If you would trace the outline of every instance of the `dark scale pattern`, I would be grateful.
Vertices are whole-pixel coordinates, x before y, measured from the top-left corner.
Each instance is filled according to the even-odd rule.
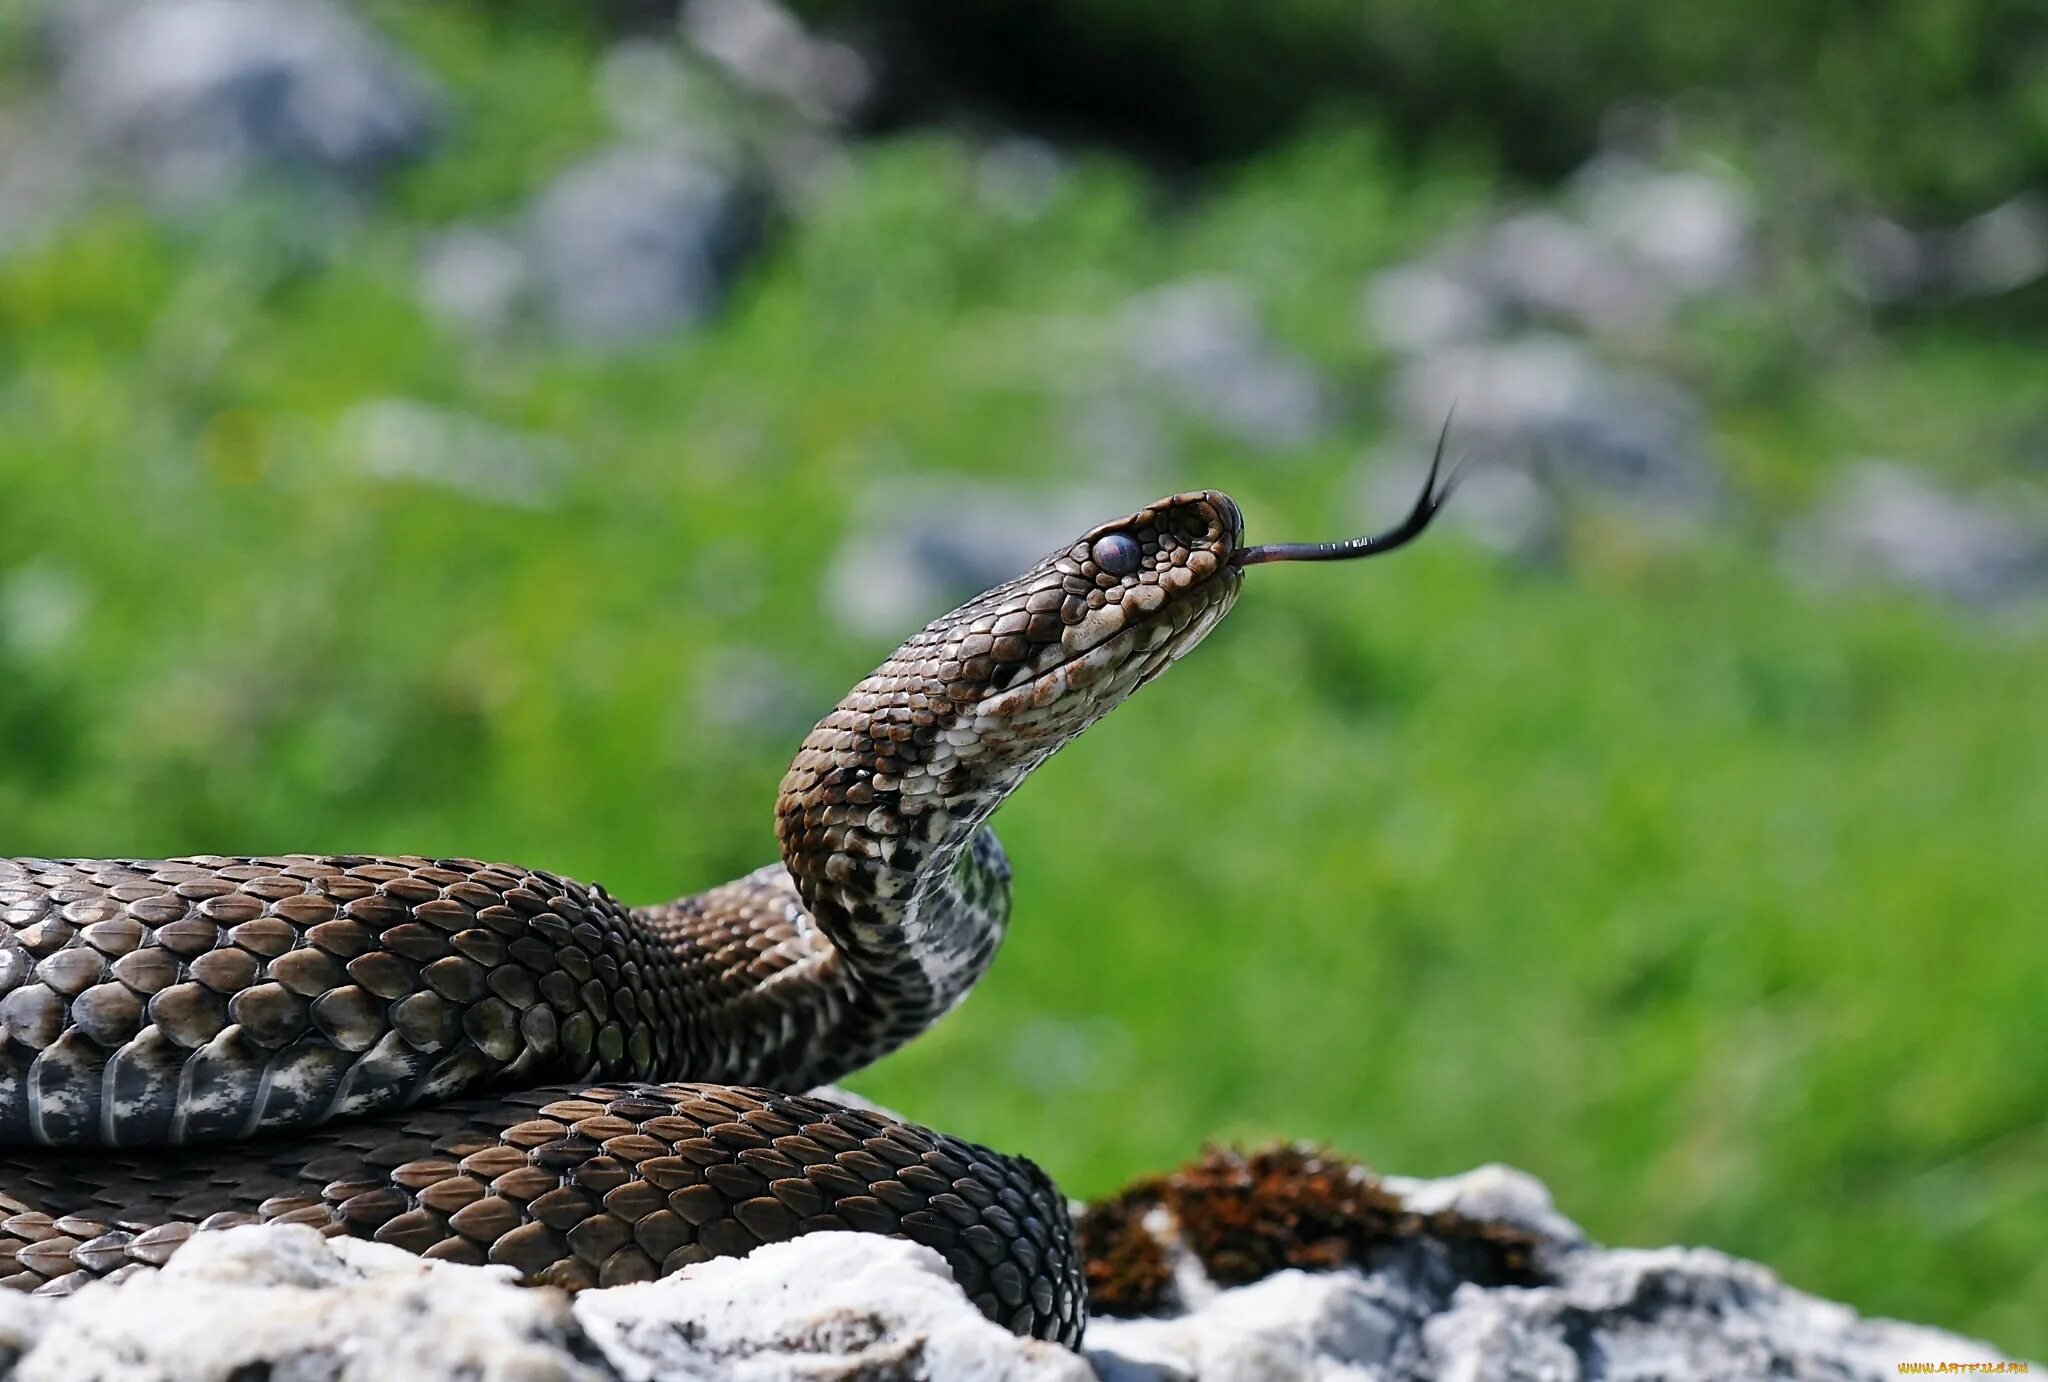
[[[935,1249],[985,1315],[1019,1333],[1076,1345],[1083,1322],[1081,1277],[1064,1200],[1034,1165],[880,1115],[761,1089],[694,1084],[548,1088],[355,1121],[318,1134],[249,1144],[224,1163],[217,1148],[87,1153],[59,1160],[0,1154],[0,1284],[54,1294],[160,1266],[195,1230],[278,1221],[397,1245],[435,1259],[513,1265],[526,1282],[575,1289],[653,1279],[687,1265],[816,1231],[857,1229],[907,1238]]]
[[[4,1154],[14,1284],[47,1289],[157,1263],[196,1228],[275,1218],[379,1238],[440,1256],[514,1262],[528,1278],[573,1286],[640,1277],[827,1226],[900,1234],[937,1246],[992,1319],[1071,1343],[1083,1316],[1077,1260],[1059,1199],[1035,1168],[943,1137],[817,1102],[712,1086],[618,1086],[559,1103],[560,1089],[434,1109],[436,1102],[546,1080],[669,1077],[803,1089],[855,1070],[913,1037],[964,996],[991,961],[1009,920],[1010,866],[984,821],[1033,768],[1199,642],[1236,600],[1241,523],[1231,500],[1203,491],[1163,500],[1089,534],[918,632],[808,735],[783,783],[775,820],[784,863],[664,906],[627,911],[600,889],[504,864],[367,856],[0,861],[0,1146],[176,1150]]]
[[[603,892],[545,874],[466,860],[291,857],[0,863],[0,1142],[58,1145],[143,1145],[226,1140],[459,1095],[494,1082],[696,1068],[719,1074],[684,1047],[685,974],[671,928],[635,919]]]

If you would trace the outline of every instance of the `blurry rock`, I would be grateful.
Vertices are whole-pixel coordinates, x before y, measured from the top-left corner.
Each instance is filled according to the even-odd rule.
[[[1386,270],[1369,280],[1361,301],[1362,320],[1368,336],[1393,351],[1411,353],[1482,338],[1494,332],[1501,318],[1494,302],[1485,294],[1444,269],[1424,264],[1407,264]]]
[[[1672,310],[1674,294],[1666,283],[1585,226],[1551,211],[1530,211],[1514,215],[1501,222],[1459,265],[1461,276],[1508,313],[1536,321],[1576,326],[1595,334],[1637,340],[1661,336]]]
[[[1962,296],[1990,296],[2016,290],[2048,274],[2048,196],[2033,191],[2014,198],[1958,227],[1949,244],[1951,287]]]
[[[1871,302],[1883,304],[1990,297],[2023,288],[2048,274],[2048,197],[2029,191],[1954,228],[1915,230],[1874,214],[1852,220],[1842,234],[1839,252],[1850,289]]]
[[[573,453],[559,440],[514,432],[472,415],[404,398],[375,398],[354,406],[336,423],[336,448],[365,474],[376,478],[429,484],[483,502],[530,509],[549,508],[565,474],[574,463]]]
[[[554,321],[569,336],[594,344],[618,345],[643,340],[702,321],[716,306],[741,262],[758,244],[762,208],[759,195],[744,175],[699,156],[667,148],[619,147],[570,168],[545,189],[531,213],[530,236],[543,301]]]
[[[1935,294],[1945,274],[1936,243],[1883,216],[1866,216],[1852,220],[1842,231],[1838,251],[1846,286],[1857,296],[1877,304],[1894,304]]]
[[[688,0],[680,16],[684,34],[698,50],[727,70],[741,85],[781,100],[810,120],[831,125],[853,118],[873,94],[875,80],[866,60],[849,45],[810,35],[788,10],[771,0]]]
[[[1483,1165],[1465,1173],[1436,1179],[1384,1176],[1381,1185],[1402,1198],[1408,1208],[1423,1215],[1446,1211],[1475,1220],[1508,1223],[1532,1233],[1552,1248],[1578,1248],[1588,1244],[1584,1230],[1558,1210],[1547,1187],[1532,1175],[1513,1167],[1496,1163]]]
[[[604,54],[598,66],[595,85],[597,98],[616,130],[627,139],[649,141],[661,139],[689,122],[691,75],[672,43],[649,38],[631,38],[613,45]]]
[[[1371,337],[1392,350],[1411,353],[1478,339],[1521,321],[1563,326],[1632,344],[1661,339],[1678,304],[1688,298],[1738,290],[1751,278],[1757,253],[1755,215],[1747,192],[1732,180],[1702,171],[1664,172],[1631,158],[1608,154],[1589,163],[1576,177],[1577,218],[1547,209],[1512,213],[1472,241],[1447,247],[1422,261],[1389,269],[1368,282],[1363,302],[1363,325]]]
[[[347,10],[321,0],[90,0],[61,8],[58,25],[64,94],[95,139],[128,154],[157,191],[178,198],[207,194],[256,167],[308,173],[351,184],[360,183],[425,147],[432,131],[434,98],[423,76],[362,26]]]
[[[1128,353],[1142,372],[1186,410],[1253,446],[1271,450],[1298,446],[1324,435],[1330,423],[1327,389],[1319,375],[1306,363],[1282,352],[1265,336],[1251,292],[1243,285],[1226,279],[1191,279],[1157,289],[1129,303],[1124,312]]]
[[[419,288],[422,299],[433,311],[469,326],[488,329],[504,326],[515,314],[530,286],[529,269],[520,247],[510,237],[476,226],[459,226],[432,238],[421,253],[419,268]]]
[[[825,606],[857,632],[878,638],[898,636],[984,589],[1016,575],[1095,524],[1132,509],[1149,497],[1072,491],[1047,494],[1035,490],[963,485],[921,492],[892,489],[890,500],[855,518],[851,536],[834,559],[827,578]]]
[[[1483,456],[1488,464],[1521,468],[1549,489],[1620,500],[1672,516],[1702,516],[1718,503],[1720,481],[1705,453],[1701,410],[1687,391],[1660,377],[1606,366],[1580,345],[1560,337],[1534,336],[1502,344],[1452,347],[1416,359],[1400,372],[1394,383],[1395,409],[1413,435],[1432,440],[1456,406],[1449,446]]]
[[[1703,171],[1664,172],[1627,158],[1609,155],[1590,162],[1575,178],[1586,224],[1593,233],[1656,273],[1682,294],[1697,295],[1741,288],[1753,271],[1756,254],[1754,209],[1746,190],[1732,180]]]
[[[1972,604],[1994,604],[2048,589],[2048,526],[2023,519],[2011,508],[1964,499],[1944,491],[1907,466],[1872,459],[1851,465],[1811,526],[1791,539],[1786,554],[1796,570],[1837,578],[1873,573],[1946,598]]]

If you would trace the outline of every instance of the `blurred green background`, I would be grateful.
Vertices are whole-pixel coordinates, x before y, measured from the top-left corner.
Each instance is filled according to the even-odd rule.
[[[892,645],[1007,559],[1176,488],[1228,489],[1259,540],[1335,537],[1390,522],[1450,396],[1488,468],[1463,520],[1385,564],[1257,572],[1235,614],[1186,665],[1045,768],[997,820],[1019,874],[1012,939],[966,1007],[852,1086],[923,1121],[1036,1158],[1080,1197],[1189,1156],[1205,1138],[1309,1137],[1410,1175],[1515,1163],[1604,1242],[1712,1244],[1849,1303],[2048,1354],[2048,520],[2048,39],[2036,7],[1958,0],[1809,15],[1792,6],[1485,5],[1059,6],[812,4],[839,47],[758,6],[395,4],[313,14],[392,86],[295,103],[292,51],[192,116],[191,75],[137,76],[136,16],[178,11],[155,4],[11,10],[0,37],[0,850],[17,855],[370,850],[511,858],[650,902],[734,876],[771,856],[774,786],[801,732]],[[620,147],[653,153],[576,201],[561,181]],[[652,218],[583,235],[642,189]],[[354,98],[369,134],[322,130]],[[575,294],[619,269],[611,299]]]

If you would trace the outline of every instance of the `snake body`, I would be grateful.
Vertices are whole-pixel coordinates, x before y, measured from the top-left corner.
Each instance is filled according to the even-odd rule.
[[[810,1231],[845,1228],[901,1235],[935,1247],[985,1314],[1021,1333],[1075,1344],[1084,1320],[1080,1267],[1063,1198],[1032,1163],[801,1092],[896,1049],[958,1003],[991,961],[1009,918],[1009,867],[985,820],[1031,770],[1197,643],[1234,604],[1248,555],[1233,501],[1207,490],[1167,498],[1090,532],[917,632],[812,729],[782,783],[775,816],[782,863],[678,902],[635,910],[557,875],[469,860],[316,856],[0,861],[0,1279],[45,1294],[157,1267],[195,1231],[257,1221],[307,1224],[461,1262],[511,1264],[524,1280],[573,1288],[636,1281]]]

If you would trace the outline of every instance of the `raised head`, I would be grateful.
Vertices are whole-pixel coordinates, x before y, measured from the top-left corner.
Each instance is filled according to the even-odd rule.
[[[785,863],[814,919],[856,966],[888,964],[907,988],[923,988],[934,1005],[950,1005],[985,964],[1007,913],[1007,865],[981,824],[1026,774],[1197,645],[1234,605],[1249,566],[1275,562],[1363,557],[1393,550],[1418,536],[1440,510],[1456,477],[1441,477],[1441,443],[1422,494],[1405,521],[1385,533],[1341,543],[1245,547],[1238,505],[1218,491],[1173,495],[1079,535],[1025,571],[931,622],[860,683],[809,734],[782,783],[776,826]],[[906,954],[918,957],[917,976],[901,974]]]

